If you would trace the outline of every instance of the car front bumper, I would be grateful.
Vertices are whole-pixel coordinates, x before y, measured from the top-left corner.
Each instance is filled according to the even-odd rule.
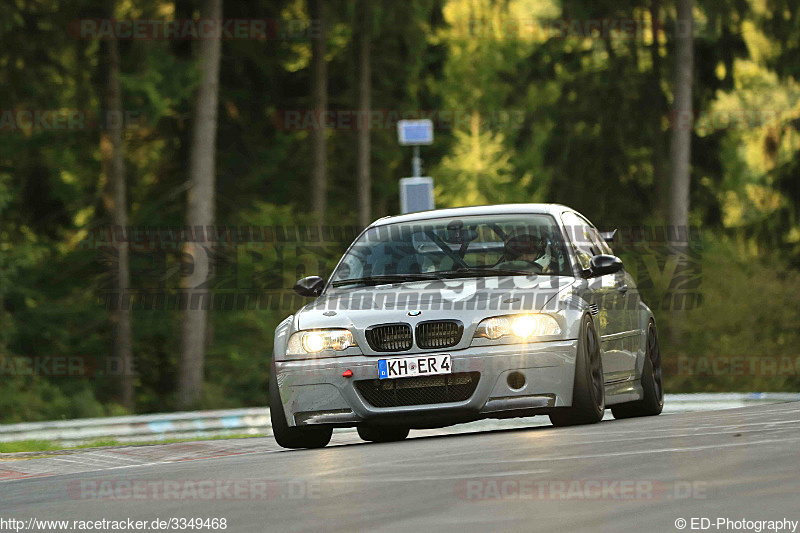
[[[473,347],[461,350],[435,352],[451,354],[453,373],[475,372],[481,374],[477,386],[469,398],[462,401],[390,407],[376,407],[369,403],[354,385],[358,380],[378,380],[378,359],[424,354],[388,354],[384,356],[352,356],[314,360],[276,361],[274,365],[285,415],[290,426],[325,424],[343,427],[355,425],[364,421],[405,424],[411,427],[437,427],[480,418],[502,418],[543,413],[552,407],[571,406],[577,339],[526,344]],[[518,372],[525,376],[525,385],[515,390],[508,384],[508,374]],[[342,375],[347,369],[353,373],[351,378]]]

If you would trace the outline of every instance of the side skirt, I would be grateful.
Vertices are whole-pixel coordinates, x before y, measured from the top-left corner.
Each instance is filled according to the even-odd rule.
[[[606,406],[639,400],[643,398],[643,391],[640,379],[634,379],[624,381],[605,384],[605,388]]]

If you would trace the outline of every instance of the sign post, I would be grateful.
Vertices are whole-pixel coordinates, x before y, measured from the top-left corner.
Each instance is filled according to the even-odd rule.
[[[430,210],[435,208],[433,196],[433,177],[422,177],[422,161],[420,153],[420,146],[433,144],[433,125],[431,119],[423,119],[419,120],[398,120],[398,138],[401,146],[413,146],[412,169],[412,177],[400,179],[400,189],[401,213],[406,213]]]

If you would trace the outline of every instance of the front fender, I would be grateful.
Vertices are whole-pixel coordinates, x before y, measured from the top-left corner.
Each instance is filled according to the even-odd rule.
[[[291,315],[279,323],[275,330],[273,346],[273,360],[282,361],[286,359],[286,349],[289,337],[293,332],[294,315]]]

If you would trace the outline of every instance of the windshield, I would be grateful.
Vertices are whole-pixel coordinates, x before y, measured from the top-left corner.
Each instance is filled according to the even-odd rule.
[[[570,266],[560,233],[553,217],[543,215],[485,215],[444,218],[384,225],[371,228],[360,236],[343,258],[332,277],[333,285],[345,285],[348,281],[382,278],[392,281],[424,279],[434,276],[547,275],[571,275]]]

